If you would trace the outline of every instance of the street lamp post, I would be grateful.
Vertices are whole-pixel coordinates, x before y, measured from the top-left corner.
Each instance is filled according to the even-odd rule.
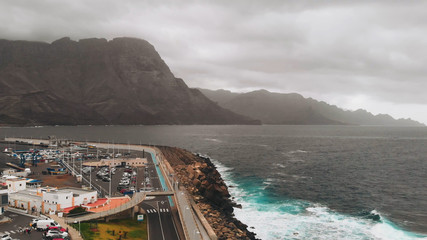
[[[90,166],[90,177],[89,181],[90,185],[90,189],[92,189],[92,185],[91,182],[92,181],[91,178],[91,172],[92,166]]]
[[[111,199],[111,164],[109,167],[109,174],[110,178],[109,185],[109,196]],[[112,165],[114,166],[115,155],[115,151],[114,140],[113,141],[113,160]]]

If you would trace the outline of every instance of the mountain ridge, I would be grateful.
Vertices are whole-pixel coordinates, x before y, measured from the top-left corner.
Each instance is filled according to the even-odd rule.
[[[202,89],[198,89],[214,102],[225,108],[240,114],[260,120],[264,124],[318,125],[374,125],[397,126],[425,126],[424,124],[410,119],[395,119],[387,114],[379,114],[375,115],[363,109],[359,109],[355,111],[344,110],[335,105],[331,105],[323,101],[319,101],[312,98],[305,98],[301,95],[297,93],[280,93],[270,92],[264,89],[243,93],[236,93],[222,89],[216,90]]]
[[[0,40],[0,125],[84,125],[123,124],[127,125],[152,124],[260,124],[257,121],[222,108],[204,96],[199,90],[189,88],[182,79],[175,77],[153,46],[148,42],[142,39],[123,37],[110,40],[95,38],[81,39],[77,41],[64,37],[51,43],[23,41]]]

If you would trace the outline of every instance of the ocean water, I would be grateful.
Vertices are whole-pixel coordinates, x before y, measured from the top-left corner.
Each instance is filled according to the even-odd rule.
[[[427,239],[427,128],[409,127],[327,126],[93,126],[63,127],[52,127],[26,128],[0,128],[0,136],[46,137],[50,135],[81,140],[108,141],[176,146],[210,156],[230,188],[230,192],[236,202],[242,204],[242,209],[235,209],[235,215],[262,239]]]

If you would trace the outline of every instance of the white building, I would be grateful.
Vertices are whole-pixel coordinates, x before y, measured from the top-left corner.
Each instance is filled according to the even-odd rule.
[[[37,193],[36,189],[32,189],[32,190],[28,189],[30,190],[23,190],[18,192],[10,193],[9,194],[9,206],[26,210],[30,213],[35,212],[40,212],[42,207],[42,196],[41,196]]]
[[[61,209],[66,208],[73,206],[73,193],[69,191],[64,191],[60,189],[58,190],[52,190],[47,192],[43,192],[42,197],[43,202],[42,203],[42,211],[45,212],[57,211],[61,211]]]
[[[44,187],[46,188],[29,189],[23,190],[9,194],[9,206],[10,206],[27,210],[29,213],[34,211],[43,213],[58,212],[63,211],[63,209],[75,206],[79,206],[84,204],[96,202],[97,200],[97,192],[95,191],[76,188],[66,188],[56,189],[58,188]]]
[[[19,172],[14,169],[7,169],[2,172],[3,177],[11,176],[22,177],[27,177],[30,172],[31,172],[29,168],[26,168],[25,171],[23,171]]]
[[[73,193],[74,204],[71,206],[78,206],[82,205],[96,202],[98,200],[97,197],[97,192],[92,190],[87,190],[79,188],[65,187],[67,188],[62,188],[61,190],[65,191],[69,191]]]
[[[24,190],[26,189],[26,179],[16,178],[11,178],[13,179],[8,179],[6,180],[6,184],[8,188],[8,192],[11,193],[12,193]]]

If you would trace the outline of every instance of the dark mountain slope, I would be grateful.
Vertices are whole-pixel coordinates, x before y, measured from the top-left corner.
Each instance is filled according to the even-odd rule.
[[[103,39],[85,39],[78,41],[73,41],[68,38],[63,38],[51,43],[0,40],[0,111],[0,124],[27,124],[32,125],[55,124],[253,124],[258,122],[222,108],[207,98],[197,90],[188,88],[182,79],[175,78],[168,67],[151,44],[144,40],[129,38],[117,38],[110,41]]]
[[[247,93],[234,93],[224,90],[218,90],[216,91],[204,89],[199,89],[209,98],[223,107],[231,110],[237,113],[257,119],[259,119],[265,124],[317,124],[326,125],[335,124],[369,125],[421,126],[424,124],[408,119],[401,119],[395,120],[390,116],[385,114],[373,115],[365,110],[349,111],[342,110],[336,106],[330,105],[324,102],[320,102],[311,98],[305,98],[298,94],[293,93],[289,94],[267,92],[266,90],[260,90]]]

